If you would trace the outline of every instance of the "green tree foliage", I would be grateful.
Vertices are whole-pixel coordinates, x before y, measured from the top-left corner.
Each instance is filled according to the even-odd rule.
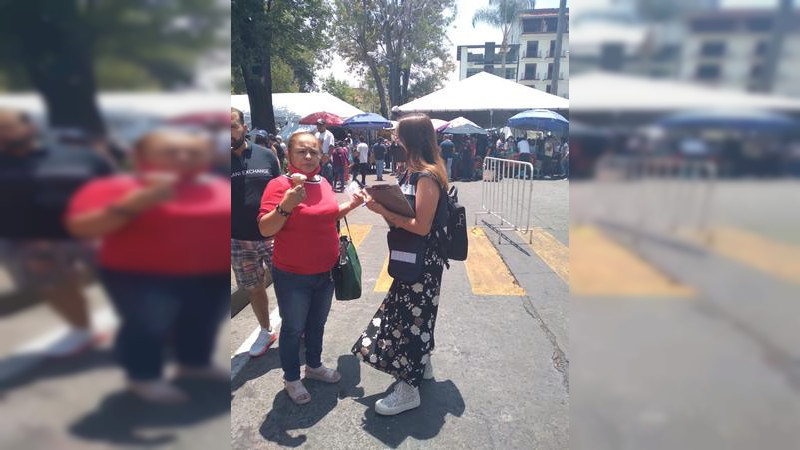
[[[434,77],[417,86],[419,92],[425,87],[436,86],[445,79],[451,59],[448,50],[450,45],[446,37],[446,30],[456,16],[455,0],[334,0],[334,14],[337,19],[332,28],[338,53],[363,76],[368,76],[375,85],[380,101],[380,113],[387,118],[390,108],[408,101],[410,88],[426,77]],[[430,70],[436,66],[440,70]]]
[[[294,69],[281,58],[275,57],[272,61],[271,71],[273,84],[273,92],[280,93],[300,92],[300,84],[296,78]]]
[[[324,62],[327,57],[322,50],[328,46],[328,39],[323,30],[324,20],[331,18],[328,4],[322,0],[232,0],[231,55],[234,75],[240,74],[250,102],[252,123],[254,127],[275,131],[274,116],[271,97],[273,90],[273,60],[278,57],[291,68],[300,91],[309,91],[313,89],[313,74],[315,65]]]
[[[191,82],[198,59],[215,45],[224,45],[218,31],[226,15],[215,0],[178,0],[159,2],[143,0],[109,1],[87,0],[0,0],[0,69],[3,89],[24,90],[34,88],[41,93],[47,106],[50,125],[57,127],[78,127],[100,135],[106,132],[94,97],[98,89],[147,89],[176,87]]]

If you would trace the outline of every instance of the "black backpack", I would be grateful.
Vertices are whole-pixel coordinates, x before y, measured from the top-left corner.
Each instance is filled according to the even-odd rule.
[[[456,187],[452,186],[446,196],[448,216],[445,229],[446,245],[446,258],[451,260],[464,261],[467,259],[468,249],[467,220],[465,207],[458,203],[458,191]]]

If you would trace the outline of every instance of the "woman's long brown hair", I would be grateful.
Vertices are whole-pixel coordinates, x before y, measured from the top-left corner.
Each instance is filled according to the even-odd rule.
[[[446,191],[448,188],[448,181],[445,163],[441,155],[441,151],[436,139],[436,135],[430,118],[425,114],[414,114],[400,119],[398,125],[398,136],[407,153],[407,167],[414,172],[430,171]]]

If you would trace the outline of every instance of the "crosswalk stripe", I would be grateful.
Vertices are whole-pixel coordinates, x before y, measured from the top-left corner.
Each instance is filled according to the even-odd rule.
[[[636,297],[658,297],[683,298],[693,296],[694,292],[690,287],[677,283],[630,251],[605,236],[599,229],[589,226],[570,227],[570,255],[571,273],[570,288],[571,294],[590,296]]]
[[[385,259],[379,276],[377,280],[375,285],[374,292],[388,292],[393,280],[388,271],[388,265],[389,259],[388,254]]]
[[[480,227],[473,227],[468,234],[469,242],[469,256],[465,262],[467,274],[473,293],[477,295],[516,296],[525,296],[525,291],[516,281],[509,271],[496,249]]]
[[[780,242],[753,232],[731,227],[713,228],[709,234],[685,233],[681,234],[690,240],[706,247],[721,255],[757,270],[792,283],[800,283],[800,247],[784,242]]]
[[[525,242],[529,242],[529,245],[536,254],[564,281],[569,284],[569,248],[559,241],[548,232],[541,228],[535,228],[526,233],[520,233]]]
[[[358,248],[368,234],[372,227],[372,225],[366,224],[353,224],[349,226],[351,234],[352,232],[351,239],[355,247]],[[342,224],[341,231],[343,235],[347,235],[348,228]]]

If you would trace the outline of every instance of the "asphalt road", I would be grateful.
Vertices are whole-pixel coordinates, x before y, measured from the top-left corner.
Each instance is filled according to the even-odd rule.
[[[687,236],[682,228],[692,225],[704,187],[686,184],[614,185],[596,182],[573,183],[571,188],[573,296],[570,302],[571,386],[571,446],[577,449],[664,449],[687,448],[720,449],[796,449],[800,440],[800,381],[797,317],[800,313],[800,209],[797,180],[758,181],[718,181],[706,210],[710,241]],[[671,204],[669,199],[676,187],[689,190],[680,202]],[[678,223],[677,230],[664,226]]]

